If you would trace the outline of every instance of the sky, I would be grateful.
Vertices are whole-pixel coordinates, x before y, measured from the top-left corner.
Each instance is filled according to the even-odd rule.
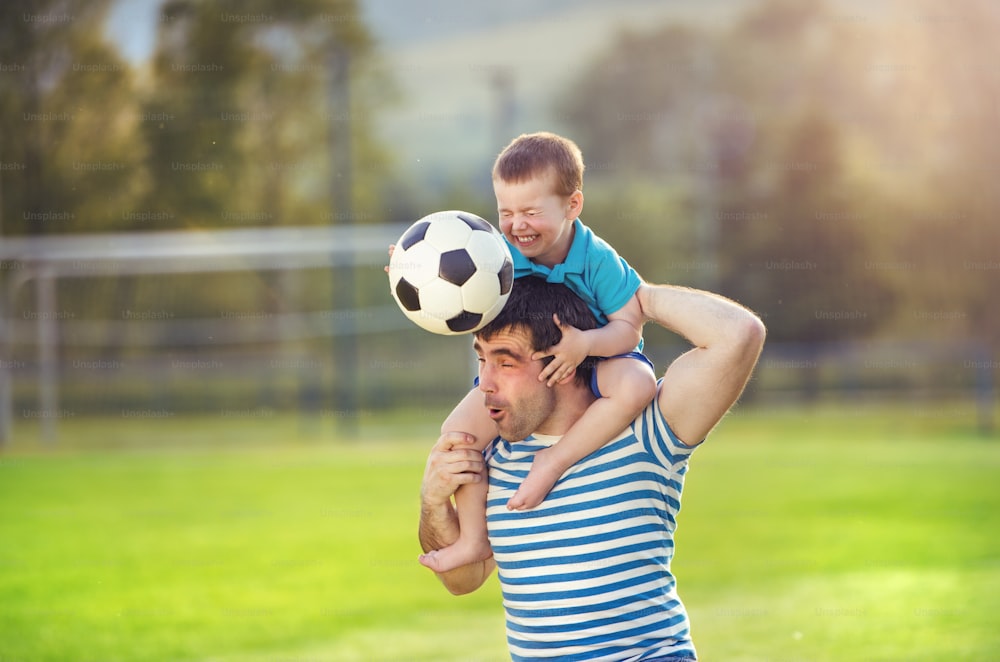
[[[109,40],[117,45],[127,59],[133,62],[142,62],[150,56],[154,47],[158,10],[162,0],[119,0],[113,7],[108,17],[105,30]]]
[[[534,0],[508,0],[503,4],[475,5],[465,0],[436,0],[419,5],[410,5],[398,0],[361,0],[360,7],[367,20],[369,29],[373,30],[388,49],[461,32],[473,32],[480,29],[494,29],[505,24],[523,20],[525,15],[540,16],[601,5],[602,0],[551,0],[543,7],[539,7]],[[106,25],[106,34],[131,62],[142,62],[150,56],[154,47],[157,19],[162,0],[115,0]],[[648,4],[649,0],[627,0],[640,5]]]

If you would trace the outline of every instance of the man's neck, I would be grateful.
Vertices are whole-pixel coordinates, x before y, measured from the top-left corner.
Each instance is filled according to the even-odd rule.
[[[545,435],[561,436],[567,432],[580,418],[586,410],[596,399],[589,387],[573,383],[558,385],[552,387],[558,389],[556,407],[546,421],[534,432]]]

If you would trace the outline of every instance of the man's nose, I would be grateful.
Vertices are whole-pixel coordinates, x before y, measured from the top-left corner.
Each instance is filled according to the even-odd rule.
[[[478,376],[479,378],[478,386],[479,390],[485,393],[491,393],[495,391],[495,385],[492,379],[492,371],[486,366],[484,365],[480,367]]]

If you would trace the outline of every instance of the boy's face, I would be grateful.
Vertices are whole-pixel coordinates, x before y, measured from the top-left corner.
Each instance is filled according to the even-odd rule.
[[[517,247],[524,256],[533,261],[551,267],[565,260],[573,239],[572,222],[579,216],[583,201],[583,194],[579,191],[568,197],[555,193],[555,174],[550,170],[543,175],[519,182],[494,180],[494,190],[497,199],[500,229],[513,246]]]

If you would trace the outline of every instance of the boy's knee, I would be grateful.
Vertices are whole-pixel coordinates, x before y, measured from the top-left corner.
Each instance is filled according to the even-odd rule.
[[[609,396],[616,396],[631,402],[640,403],[644,406],[655,396],[656,388],[656,378],[651,366],[638,360],[630,358],[616,358],[605,362],[598,366],[598,385],[605,397]]]
[[[625,378],[627,391],[633,393],[635,400],[647,403],[655,396],[656,390],[656,379],[652,369],[644,364],[638,364],[637,368],[628,370]]]

